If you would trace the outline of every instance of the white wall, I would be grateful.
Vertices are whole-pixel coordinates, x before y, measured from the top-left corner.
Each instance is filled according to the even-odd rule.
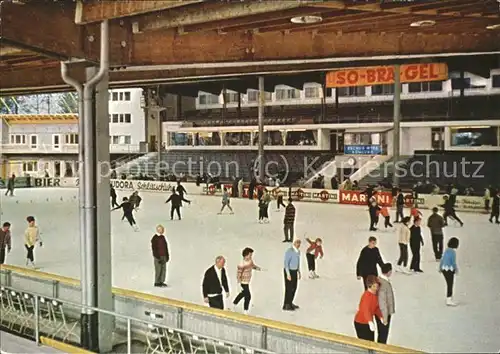
[[[432,129],[429,127],[413,127],[411,128],[401,128],[401,155],[413,155],[414,151],[419,150],[432,150]]]
[[[128,135],[131,136],[131,145],[137,146],[142,142],[146,141],[145,130],[145,122],[144,111],[141,105],[142,89],[136,88],[131,89],[119,89],[110,91],[110,98],[113,92],[130,92],[131,96],[130,101],[115,101],[109,100],[109,114],[131,113],[131,123],[114,123],[110,122],[110,136],[124,136]]]

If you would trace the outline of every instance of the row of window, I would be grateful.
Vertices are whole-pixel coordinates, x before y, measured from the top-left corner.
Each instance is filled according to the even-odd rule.
[[[109,114],[109,122],[112,123],[131,123],[131,114],[129,113],[122,113],[120,114]]]
[[[115,135],[110,137],[110,143],[114,145],[127,145],[131,144],[131,136],[129,135]]]
[[[439,92],[443,91],[443,82],[439,81],[433,82],[417,82],[408,84],[408,93]],[[275,101],[300,99],[302,91],[294,88],[281,88],[275,91]],[[358,87],[345,87],[337,89],[339,97],[355,97],[366,96],[366,86],[360,86]],[[371,86],[371,96],[384,95],[392,95],[394,92],[394,85],[390,84],[384,84],[380,85],[375,85]],[[211,94],[199,94],[199,105],[219,104],[219,96]],[[321,88],[317,86],[315,87],[306,87],[304,90],[304,98],[321,98]],[[248,90],[246,96],[249,103],[258,101],[258,90]],[[226,103],[238,103],[238,93],[226,93]],[[492,88],[500,88],[500,75],[492,75]],[[462,84],[465,89],[474,88],[471,84],[471,78],[464,78]],[[266,91],[266,101],[272,101],[272,93]],[[334,94],[333,89],[328,92],[331,98]]]
[[[15,145],[25,145],[29,144],[30,148],[36,149],[38,146],[38,135],[30,135],[28,140],[28,135],[24,134],[10,134],[10,144]],[[64,134],[64,144],[78,144],[79,140],[78,138],[78,134],[74,133]],[[61,143],[62,139],[60,134],[53,134],[52,137],[52,144],[55,149],[60,148]]]
[[[110,92],[109,95],[109,100],[112,101],[130,101],[131,99],[131,92],[127,91],[123,92]]]

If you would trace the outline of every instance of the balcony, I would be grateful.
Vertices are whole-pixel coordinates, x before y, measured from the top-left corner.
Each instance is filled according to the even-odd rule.
[[[1,144],[1,154],[78,154],[78,144],[62,144],[58,146],[50,145],[45,145],[31,146],[28,144]],[[122,154],[147,152],[142,148],[141,150],[141,145],[135,144],[136,145],[128,144],[109,144],[111,154]]]

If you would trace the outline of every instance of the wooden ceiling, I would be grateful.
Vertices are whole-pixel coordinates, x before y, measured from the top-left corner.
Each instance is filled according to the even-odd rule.
[[[99,55],[99,21],[110,19],[110,62],[115,71],[111,73],[111,82],[124,85],[156,79],[186,80],[220,74],[229,76],[250,71],[270,73],[285,69],[300,71],[306,64],[309,69],[351,65],[352,60],[330,65],[319,62],[323,59],[340,58],[370,58],[381,63],[388,58],[415,60],[415,55],[431,57],[444,54],[463,53],[491,53],[497,55],[500,51],[500,2],[496,0],[458,0],[356,1],[352,0],[308,1],[204,1],[197,0],[177,1],[170,0],[154,1],[36,1],[1,1],[0,10],[2,25],[0,59],[0,94],[9,94],[17,90],[59,90],[65,87],[60,78],[59,61],[77,58],[97,62]],[[291,18],[313,16],[322,19],[317,23],[292,23]],[[490,55],[488,62],[498,66],[499,61],[492,60]],[[469,57],[463,64],[474,65]],[[219,68],[204,64],[221,63]],[[293,65],[289,60],[303,60]]]

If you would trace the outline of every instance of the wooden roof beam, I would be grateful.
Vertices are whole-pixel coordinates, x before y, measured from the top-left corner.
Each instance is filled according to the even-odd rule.
[[[75,13],[75,23],[80,24],[86,24],[96,22],[100,22],[106,19],[113,19],[133,16],[189,5],[202,2],[202,0],[164,0],[154,1],[150,0],[144,1],[131,0],[109,1],[87,0],[86,1],[78,0]]]
[[[162,11],[161,13],[145,15],[138,19],[139,23],[139,31],[144,32],[146,31],[190,26],[248,16],[264,15],[270,12],[274,12],[297,8],[307,5],[311,1],[296,1],[269,1],[249,2],[209,3],[194,7],[183,7]]]

